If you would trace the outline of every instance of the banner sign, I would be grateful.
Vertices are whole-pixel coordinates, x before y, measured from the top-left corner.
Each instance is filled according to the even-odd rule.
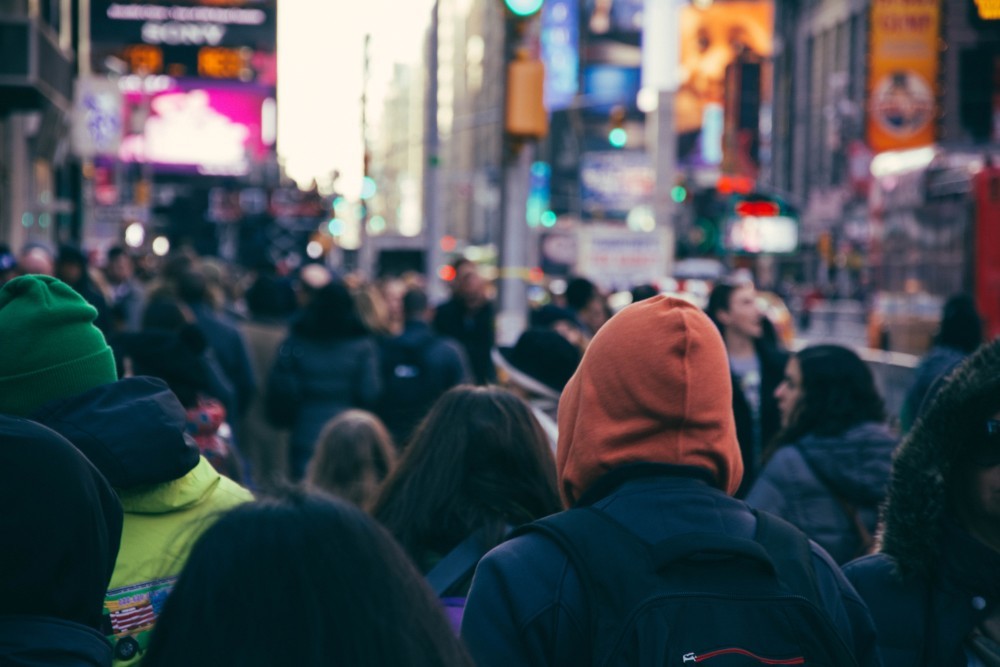
[[[939,66],[940,0],[871,0],[871,33],[868,92],[869,108],[867,133],[869,144],[875,152],[921,147],[935,143]]]
[[[661,228],[651,232],[634,232],[617,225],[590,224],[580,228],[578,242],[577,273],[587,276],[606,289],[615,291],[629,289],[638,284],[654,282],[669,274],[673,255],[673,240],[668,229]]]

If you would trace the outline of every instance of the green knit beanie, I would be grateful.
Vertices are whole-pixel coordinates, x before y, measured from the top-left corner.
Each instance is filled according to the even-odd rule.
[[[98,312],[69,286],[53,277],[38,275],[28,275],[12,279],[0,289],[0,412],[20,416],[28,416],[48,401],[69,397],[117,380],[114,357],[101,332],[93,324]]]

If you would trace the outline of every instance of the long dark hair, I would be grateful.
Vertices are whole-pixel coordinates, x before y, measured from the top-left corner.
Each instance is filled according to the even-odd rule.
[[[868,422],[881,422],[885,420],[884,402],[875,385],[873,376],[867,364],[852,350],[838,345],[816,345],[804,349],[795,354],[801,370],[803,395],[791,414],[790,423],[775,437],[778,446],[795,442],[807,435],[826,436],[838,436],[857,424]]]
[[[355,337],[365,335],[367,331],[361,321],[353,299],[347,287],[341,282],[334,281],[315,292],[301,315],[292,326],[292,331],[301,337],[314,340],[325,340]]]
[[[289,490],[280,497],[243,505],[222,516],[198,539],[156,626],[143,664],[149,667],[238,665],[242,667],[270,667],[283,664],[317,667],[328,665],[429,667],[473,665],[451,629],[438,602],[402,550],[382,527],[360,510],[341,500]]]
[[[525,403],[510,392],[496,387],[459,386],[444,393],[414,434],[396,469],[386,481],[372,511],[417,562],[422,563],[430,553],[445,554],[478,528],[487,528],[486,539],[495,544],[502,539],[505,525],[516,526],[560,511],[554,463],[545,434]]]

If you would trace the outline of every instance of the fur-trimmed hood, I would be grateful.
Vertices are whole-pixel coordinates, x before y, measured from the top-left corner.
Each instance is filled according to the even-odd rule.
[[[982,347],[951,373],[935,396],[926,401],[921,415],[897,452],[886,502],[883,508],[880,532],[880,550],[893,558],[903,578],[927,576],[933,570],[940,557],[944,521],[949,514],[948,485],[969,453],[975,430],[984,426],[984,421],[1000,408],[1000,339]]]

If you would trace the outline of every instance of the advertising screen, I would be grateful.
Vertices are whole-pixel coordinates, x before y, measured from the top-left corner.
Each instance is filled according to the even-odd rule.
[[[771,57],[773,49],[773,3],[769,0],[718,0],[705,7],[685,6],[681,11],[680,82],[675,101],[676,124],[680,153],[685,162],[715,163],[716,156],[702,154],[718,149],[718,138],[708,140],[700,136],[704,130],[718,131],[721,126],[723,110],[727,108],[726,89],[726,70],[739,59],[749,61]]]
[[[274,145],[276,113],[273,88],[250,86],[246,84],[211,84],[198,80],[169,80],[163,89],[152,93],[126,92],[125,127],[127,131],[120,148],[119,157],[126,162],[147,162],[166,169],[221,175],[241,175],[247,173],[252,162],[264,159]]]
[[[798,243],[798,223],[792,216],[746,216],[733,219],[728,222],[725,243],[726,249],[736,253],[757,254],[761,253],[774,254],[790,253],[796,250]]]
[[[653,189],[653,172],[644,151],[596,151],[584,153],[580,167],[580,177],[583,213],[588,217],[602,219],[624,219],[633,208],[649,202]]]

